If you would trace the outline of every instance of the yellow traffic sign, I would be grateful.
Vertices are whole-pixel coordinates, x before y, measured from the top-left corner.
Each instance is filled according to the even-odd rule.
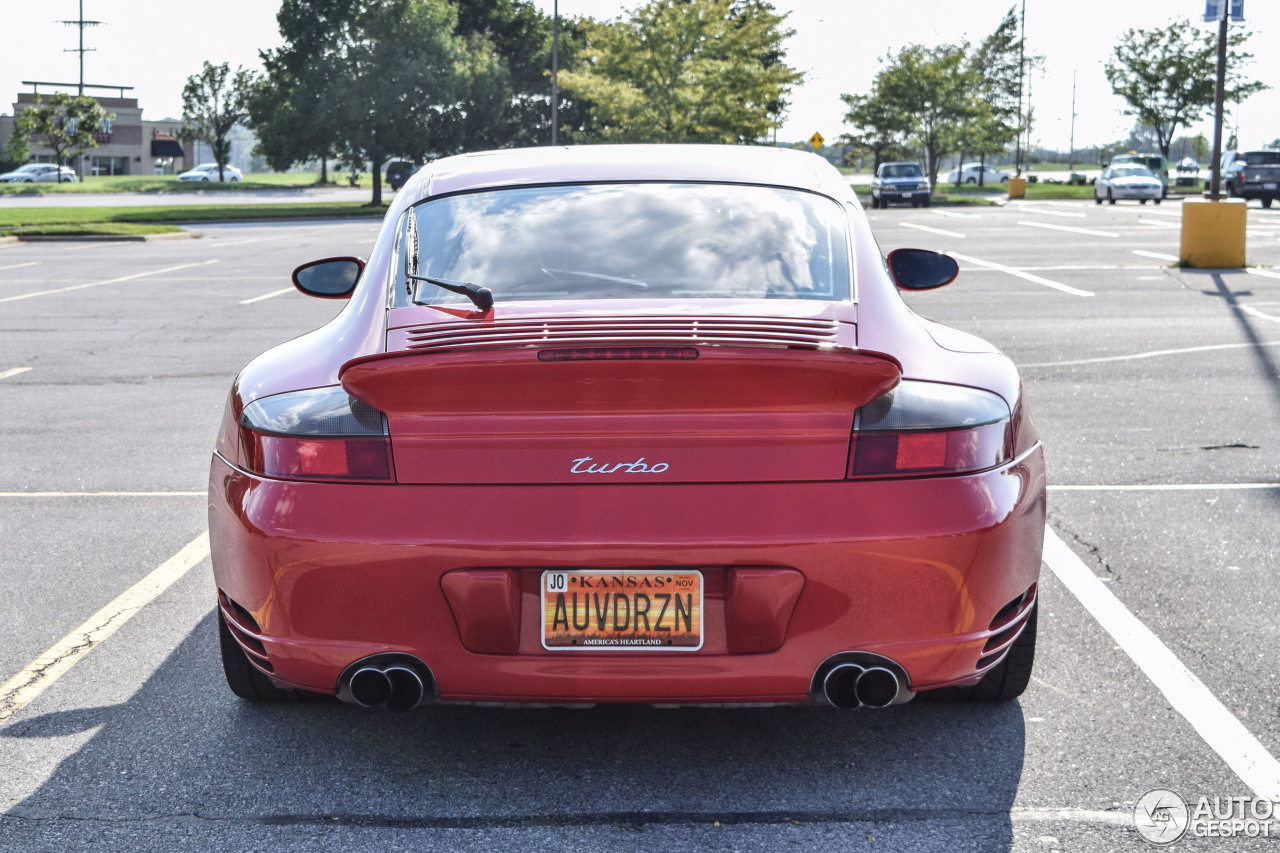
[[[819,132],[815,132],[808,140],[809,144],[816,150],[822,147],[825,141],[823,136]]]

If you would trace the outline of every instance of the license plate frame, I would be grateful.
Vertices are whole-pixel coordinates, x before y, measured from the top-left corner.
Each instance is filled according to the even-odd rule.
[[[1277,190],[1277,183],[1272,182],[1268,182],[1263,184],[1263,190]]]
[[[697,652],[705,641],[705,577],[698,569],[629,569],[622,570],[544,569],[539,582],[540,622],[539,630],[542,647],[546,651],[675,652]],[[642,617],[647,630],[639,630]],[[618,626],[625,610],[625,624]]]

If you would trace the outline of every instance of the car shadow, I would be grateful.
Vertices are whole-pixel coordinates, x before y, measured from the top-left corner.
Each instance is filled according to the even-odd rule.
[[[100,728],[7,816],[18,820],[57,817],[73,822],[150,820],[181,814],[238,826],[357,826],[397,830],[525,828],[546,839],[558,831],[594,827],[705,829],[736,824],[896,825],[907,836],[931,837],[943,824],[962,824],[984,850],[1008,850],[1013,843],[1010,816],[1024,763],[1025,727],[1020,704],[962,705],[916,702],[876,712],[803,707],[751,709],[657,708],[640,706],[528,709],[436,705],[401,714],[364,710],[332,700],[278,706],[240,702],[226,689],[217,655],[216,626],[211,612],[128,701],[116,706],[50,713],[21,720],[0,732],[2,738],[43,738]]]

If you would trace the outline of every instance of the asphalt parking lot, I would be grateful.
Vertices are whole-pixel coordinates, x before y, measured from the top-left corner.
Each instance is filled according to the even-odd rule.
[[[883,251],[911,245],[953,252],[963,271],[952,286],[907,297],[917,312],[992,340],[1018,361],[1047,452],[1051,549],[1042,576],[1038,658],[1032,687],[1018,702],[984,707],[915,702],[876,713],[812,708],[728,709],[621,707],[582,709],[429,708],[398,716],[327,702],[263,708],[237,701],[224,686],[218,658],[202,494],[216,425],[235,372],[259,351],[326,321],[341,306],[293,293],[287,273],[306,259],[369,252],[377,223],[331,222],[202,226],[202,239],[140,244],[37,243],[0,246],[0,532],[0,760],[0,850],[550,849],[1116,850],[1150,849],[1134,828],[1134,805],[1151,789],[1166,788],[1185,798],[1280,797],[1280,686],[1276,674],[1280,466],[1280,212],[1250,207],[1247,271],[1177,270],[1179,204],[1061,202],[867,211]],[[1275,838],[1185,838],[1177,850],[1277,849]],[[47,675],[44,692],[19,695],[14,683],[35,672]]]

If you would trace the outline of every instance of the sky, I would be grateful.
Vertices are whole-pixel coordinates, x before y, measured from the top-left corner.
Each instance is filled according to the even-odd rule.
[[[75,82],[78,75],[77,41],[77,28],[56,21],[78,18],[80,1],[86,18],[104,23],[85,30],[85,81],[133,87],[147,120],[180,116],[182,84],[206,60],[259,69],[258,51],[280,44],[272,0],[221,0],[216,4],[173,3],[156,5],[152,0],[0,0],[0,112],[10,113],[22,80]],[[785,24],[796,32],[786,43],[787,61],[807,76],[792,93],[792,106],[778,134],[779,140],[800,141],[817,132],[832,141],[844,131],[842,93],[866,92],[885,54],[911,42],[929,45],[982,40],[1017,0],[773,0],[776,10],[790,14]],[[1126,137],[1134,118],[1122,114],[1126,104],[1111,92],[1102,68],[1125,29],[1163,26],[1181,15],[1198,22],[1205,0],[1026,0],[1027,50],[1045,57],[1044,70],[1029,81],[1036,119],[1033,142],[1066,151],[1072,140],[1072,81],[1076,81],[1074,142],[1077,149]],[[1247,0],[1245,25],[1255,33],[1249,47],[1259,58],[1246,70],[1274,88],[1244,102],[1227,124],[1238,128],[1241,146],[1254,147],[1280,137],[1280,64],[1274,61],[1275,46],[1280,46],[1280,1]],[[639,5],[635,0],[558,0],[562,16],[588,15],[608,21]],[[1211,139],[1212,125],[1208,118],[1193,127]],[[534,0],[536,6],[550,14],[553,0]]]

